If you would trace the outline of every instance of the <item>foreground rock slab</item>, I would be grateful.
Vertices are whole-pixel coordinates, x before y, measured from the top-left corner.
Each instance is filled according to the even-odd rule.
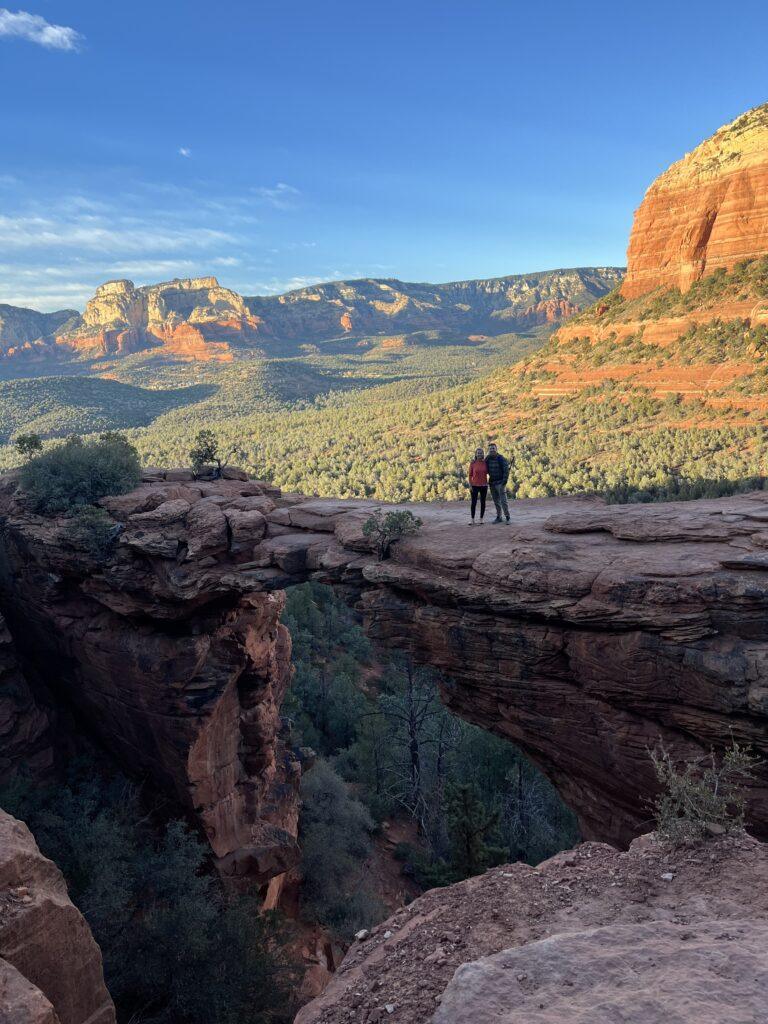
[[[0,810],[0,1020],[13,1024],[115,1024],[114,1006],[104,984],[101,954],[85,920],[69,899],[65,881],[59,869],[41,854],[26,826]]]
[[[669,923],[609,926],[569,935],[559,935],[459,967],[443,996],[433,1024],[608,1024],[623,1020],[638,1024],[656,1024],[660,1021],[697,1024],[733,1024],[735,1012],[741,1024],[763,1024],[768,1003],[768,923],[714,921],[690,927]]]
[[[648,835],[635,841],[626,853],[598,843],[585,843],[534,868],[521,863],[498,868],[448,888],[430,891],[371,931],[365,940],[354,943],[324,994],[300,1010],[295,1024],[430,1024],[614,1024],[618,1021],[653,1024],[663,1020],[680,1024],[764,1024],[768,977],[768,847],[741,833],[686,850],[671,851]]]

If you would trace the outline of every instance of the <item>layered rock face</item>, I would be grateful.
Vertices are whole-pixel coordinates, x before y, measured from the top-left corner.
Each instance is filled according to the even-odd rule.
[[[640,506],[606,506],[598,499],[550,499],[513,502],[511,527],[500,527],[492,539],[467,525],[465,506],[411,506],[424,522],[421,535],[397,543],[392,559],[379,564],[366,559],[362,525],[373,507],[370,503],[312,500],[274,511],[267,518],[274,535],[253,551],[266,585],[280,585],[309,574],[359,587],[369,635],[445,672],[450,679],[441,696],[459,715],[515,742],[546,772],[578,815],[584,836],[625,843],[644,829],[649,819],[648,801],[657,788],[647,749],[662,740],[681,758],[697,757],[736,738],[768,754],[768,630],[764,624],[768,595],[768,497],[763,492],[737,498]],[[768,772],[765,767],[750,808],[755,831],[768,836]]]
[[[83,917],[69,899],[65,881],[59,869],[41,854],[26,826],[0,810],[0,1019],[11,1024],[115,1024],[114,1006],[104,984],[101,953]]]
[[[463,717],[515,742],[544,770],[579,816],[584,836],[625,843],[647,828],[656,782],[647,749],[662,740],[681,758],[698,757],[735,739],[768,756],[768,496],[764,492],[719,500],[636,506],[604,506],[599,499],[545,499],[512,503],[512,524],[489,535],[468,526],[464,505],[410,505],[424,522],[420,535],[397,543],[389,560],[377,563],[361,528],[376,505],[363,501],[305,500],[246,481],[193,482],[150,473],[141,489],[103,504],[123,527],[114,557],[100,565],[63,546],[58,525],[24,513],[13,496],[13,476],[5,484],[3,540],[8,568],[3,581],[4,610],[25,623],[16,633],[23,657],[58,673],[57,686],[130,769],[140,768],[198,812],[225,871],[247,871],[261,879],[280,872],[292,858],[297,767],[287,760],[276,735],[280,701],[287,683],[288,637],[277,623],[284,587],[313,577],[342,587],[361,603],[369,635],[447,673],[444,702]],[[764,766],[749,806],[755,832],[768,836],[768,768]]]
[[[183,482],[147,483],[137,494],[106,503],[118,523],[126,522],[114,561],[104,565],[66,544],[66,524],[25,514],[7,493],[3,501],[1,598],[17,640],[18,654],[30,678],[46,680],[56,701],[75,709],[77,715],[129,772],[147,776],[201,822],[223,874],[264,882],[296,863],[299,765],[280,740],[280,708],[290,676],[290,636],[279,622],[283,595],[264,593],[236,571],[234,554],[244,527],[257,531],[264,522],[260,509],[274,507],[263,486],[241,479],[213,486],[193,485],[188,471]]]
[[[256,340],[260,323],[248,311],[240,295],[219,285],[215,277],[178,279],[165,283],[137,288],[128,280],[110,281],[99,287],[94,296],[87,304],[80,322],[55,340],[59,350],[70,348],[80,354],[101,355],[127,353],[157,346],[176,356],[198,359],[230,360],[232,356],[229,345],[230,340],[248,343]]]
[[[76,321],[79,317],[78,311],[68,309],[46,314],[30,309],[0,304],[0,358],[9,358],[31,356],[41,339],[52,336],[70,322]]]
[[[687,290],[692,283],[719,268],[731,269],[740,261],[768,254],[768,103],[743,115],[721,129],[659,177],[650,188],[636,214],[628,250],[628,269],[621,291],[626,298],[634,298],[659,287]]]
[[[371,1024],[391,1019],[405,1024],[609,1024],[620,1021],[645,1024],[674,1021],[678,1024],[763,1024],[768,1003],[768,897],[768,853],[764,844],[741,835],[676,852],[666,849],[651,836],[643,836],[624,854],[602,844],[587,843],[533,868],[521,863],[498,868],[446,889],[434,889],[396,913],[351,948],[326,990],[298,1013],[295,1024]]]
[[[622,280],[623,272],[618,268],[603,267],[565,270],[435,285],[410,283],[397,280],[366,279],[317,285],[275,296],[246,298],[249,308],[263,320],[275,340],[309,342],[326,340],[344,334],[376,336],[393,332],[442,331],[495,335],[562,321],[608,292]]]
[[[245,297],[220,286],[215,277],[177,280],[138,288],[129,280],[110,281],[100,286],[80,317],[75,311],[46,314],[0,305],[0,357],[39,362],[114,357],[155,349],[177,359],[231,361],[239,347],[280,354],[287,348],[339,338],[386,335],[392,332],[450,332],[452,342],[484,333],[495,335],[559,323],[603,296],[620,282],[623,272],[617,268],[582,268],[474,281],[432,285],[372,279],[313,286],[281,295]]]

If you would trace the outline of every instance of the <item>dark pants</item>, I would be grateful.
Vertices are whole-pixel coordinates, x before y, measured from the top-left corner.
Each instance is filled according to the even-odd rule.
[[[492,497],[495,507],[498,520],[503,517],[509,520],[510,518],[505,484],[501,482],[497,483],[491,482],[490,487]]]
[[[485,513],[487,493],[487,486],[479,486],[471,485],[471,516],[474,521],[478,497],[480,500],[480,519],[482,520]]]

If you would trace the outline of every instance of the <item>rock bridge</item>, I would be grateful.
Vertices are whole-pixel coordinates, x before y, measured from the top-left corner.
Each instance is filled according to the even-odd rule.
[[[608,506],[595,497],[515,501],[510,526],[469,526],[466,504],[407,505],[424,522],[419,535],[397,542],[388,561],[377,562],[361,529],[377,502],[290,496],[235,471],[219,482],[194,481],[190,472],[149,470],[137,491],[101,503],[121,527],[112,555],[102,560],[72,547],[63,522],[28,514],[17,499],[15,476],[0,478],[0,599],[30,693],[0,707],[18,760],[24,760],[24,738],[33,737],[35,761],[46,764],[46,744],[60,752],[69,720],[76,717],[132,774],[145,775],[200,818],[223,873],[267,880],[294,864],[300,763],[280,734],[280,707],[290,676],[290,638],[279,620],[285,587],[313,578],[336,586],[360,606],[369,636],[445,673],[442,699],[457,714],[514,742],[544,771],[578,815],[584,836],[624,844],[647,827],[654,780],[647,750],[661,739],[681,757],[694,757],[735,738],[768,754],[768,494],[656,505]],[[768,835],[768,774],[752,793],[751,816],[757,834]]]

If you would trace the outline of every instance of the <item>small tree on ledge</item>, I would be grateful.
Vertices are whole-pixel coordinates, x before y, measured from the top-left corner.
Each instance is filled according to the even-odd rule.
[[[421,528],[422,520],[406,510],[395,510],[384,513],[380,510],[376,510],[363,525],[363,535],[373,540],[379,561],[383,561],[389,556],[391,544],[395,541],[407,536],[417,534]]]
[[[203,429],[196,434],[190,454],[193,470],[197,476],[202,474],[208,467],[212,468],[213,479],[219,479],[230,458],[239,451],[235,446],[225,454],[221,452],[219,440],[213,430]]]
[[[22,457],[28,459],[39,453],[42,449],[42,441],[39,435],[34,433],[16,435],[15,446]]]

